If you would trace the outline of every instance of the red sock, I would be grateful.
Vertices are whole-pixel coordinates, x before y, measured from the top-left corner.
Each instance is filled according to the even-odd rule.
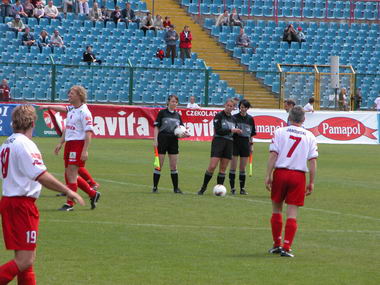
[[[80,167],[78,171],[78,173],[89,185],[93,186],[97,184],[88,171],[85,167]]]
[[[69,189],[75,192],[77,192],[78,185],[76,184],[78,183],[68,183],[67,186]],[[74,202],[70,199],[67,199],[67,204],[71,206],[74,206]]]
[[[0,285],[4,285],[7,284],[14,279],[14,277],[20,273],[20,272],[16,263],[14,260],[12,260],[7,263],[1,266],[0,269]]]
[[[86,193],[87,193],[90,198],[94,197],[96,195],[96,191],[91,188],[90,186],[82,177],[78,176],[77,181],[77,183],[78,187]]]
[[[274,247],[276,247],[281,246],[281,242],[282,236],[281,238],[282,228],[282,214],[280,213],[273,213],[271,218],[272,236],[273,237]]]
[[[288,218],[286,222],[285,231],[284,246],[283,244],[284,250],[289,251],[289,249],[290,249],[295,235],[297,230],[297,223],[296,219],[292,218]]]
[[[30,266],[30,267],[17,275],[18,283],[18,285],[36,285],[36,283],[35,274],[33,270],[33,266]]]

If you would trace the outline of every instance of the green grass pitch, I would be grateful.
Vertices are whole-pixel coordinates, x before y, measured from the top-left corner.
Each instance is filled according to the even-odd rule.
[[[299,213],[297,234],[293,246],[295,259],[282,258],[266,253],[272,244],[269,220],[271,213],[269,194],[264,188],[264,178],[268,153],[268,144],[260,143],[255,144],[253,177],[247,178],[248,196],[228,196],[224,198],[212,196],[211,190],[216,181],[215,174],[204,196],[197,196],[209,158],[210,142],[180,142],[179,179],[184,195],[173,195],[167,160],[163,169],[158,194],[151,194],[153,163],[153,153],[152,140],[122,140],[94,139],[91,145],[89,161],[87,167],[100,184],[102,196],[97,209],[91,212],[89,203],[84,207],[76,206],[74,212],[60,212],[56,210],[66,201],[44,188],[38,203],[41,220],[35,268],[38,284],[46,285],[145,284],[163,285],[208,284],[380,284],[379,240],[380,236],[380,180],[379,145],[319,145],[318,169],[315,190]],[[63,181],[63,160],[52,154],[58,139],[36,138],[50,172]],[[14,255],[2,246],[0,262],[4,263]]]

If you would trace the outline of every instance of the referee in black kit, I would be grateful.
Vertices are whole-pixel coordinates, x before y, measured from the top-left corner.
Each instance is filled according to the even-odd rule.
[[[158,193],[158,184],[160,179],[161,171],[164,161],[166,152],[168,153],[170,170],[174,193],[178,194],[182,194],[182,193],[178,186],[178,178],[177,163],[179,150],[178,143],[178,137],[174,135],[174,130],[179,126],[183,124],[180,114],[175,110],[178,104],[178,97],[175,95],[170,95],[167,100],[167,109],[160,110],[154,123],[154,147],[158,148],[159,159],[160,165],[160,169],[155,169],[153,176],[153,186],[152,193]]]
[[[215,115],[213,122],[214,128],[214,136],[211,147],[211,156],[209,165],[206,171],[204,176],[204,180],[203,184],[201,188],[198,192],[198,195],[203,195],[207,188],[207,186],[213,175],[213,173],[219,162],[219,172],[217,178],[217,184],[223,185],[224,183],[226,170],[229,163],[232,157],[233,147],[233,134],[240,134],[243,132],[237,128],[235,118],[231,114],[232,110],[234,109],[235,103],[232,99],[228,99],[225,104],[225,109]]]
[[[253,150],[252,136],[256,136],[256,130],[254,120],[247,112],[251,105],[249,101],[244,99],[239,102],[239,108],[240,112],[234,115],[236,122],[238,128],[242,130],[242,134],[233,134],[233,156],[230,167],[229,178],[231,189],[231,194],[235,195],[236,191],[235,186],[235,176],[238,160],[239,155],[240,157],[239,173],[240,191],[240,195],[246,195],[248,194],[245,190],[246,173],[245,171],[250,154]]]

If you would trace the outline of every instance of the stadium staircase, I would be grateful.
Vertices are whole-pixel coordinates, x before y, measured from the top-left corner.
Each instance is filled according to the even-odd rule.
[[[176,30],[179,34],[185,25],[189,25],[193,35],[192,51],[197,53],[213,71],[219,74],[221,79],[225,80],[229,86],[235,88],[237,93],[242,95],[253,103],[255,108],[278,108],[278,101],[270,90],[266,88],[248,72],[243,76],[244,68],[234,59],[205,31],[193,19],[180,5],[176,0],[156,0],[154,14],[159,14],[163,17],[170,16],[172,24],[176,25]],[[152,0],[146,0],[148,9],[152,10]],[[234,70],[232,71],[217,71],[219,70]]]

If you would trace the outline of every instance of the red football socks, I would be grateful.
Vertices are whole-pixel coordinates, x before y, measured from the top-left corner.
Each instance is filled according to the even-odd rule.
[[[281,242],[282,236],[281,238],[282,228],[282,214],[280,213],[273,213],[271,219],[272,234],[274,245],[274,247],[278,247],[281,246]]]
[[[1,266],[0,269],[0,285],[4,285],[7,284],[14,279],[14,277],[20,273],[20,272],[16,263],[14,260],[12,260],[7,263]]]
[[[91,175],[85,167],[80,167],[78,171],[79,176],[83,178],[88,184],[92,186],[96,185],[96,183],[94,179],[93,179]]]
[[[36,283],[35,274],[33,270],[33,266],[30,267],[17,275],[18,283],[18,285],[36,285]]]
[[[85,192],[91,198],[95,196],[96,195],[96,191],[91,188],[90,186],[82,177],[78,176],[77,180],[77,184],[79,188]]]
[[[293,241],[297,230],[297,223],[296,219],[292,218],[288,218],[286,222],[285,231],[284,245],[283,246],[284,250],[289,251],[291,247]]]
[[[77,192],[78,185],[76,184],[78,183],[68,183],[67,186],[69,189],[75,192]],[[71,207],[74,206],[74,201],[73,201],[69,199],[67,199],[67,204],[71,206]]]

